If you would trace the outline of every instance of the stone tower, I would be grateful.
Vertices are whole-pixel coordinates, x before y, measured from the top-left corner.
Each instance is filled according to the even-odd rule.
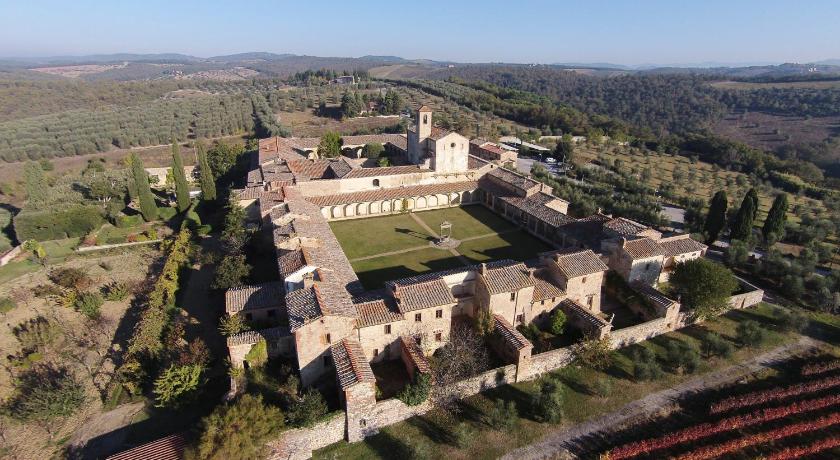
[[[418,109],[417,116],[417,131],[419,140],[423,141],[422,140],[427,138],[431,135],[432,121],[432,110],[428,107],[424,105]]]

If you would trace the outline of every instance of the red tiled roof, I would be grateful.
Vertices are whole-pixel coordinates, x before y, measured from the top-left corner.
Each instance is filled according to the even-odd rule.
[[[174,434],[136,447],[110,456],[105,460],[179,460],[183,458],[186,444],[186,440],[182,434]]]
[[[400,339],[400,343],[403,350],[405,350],[407,356],[419,373],[427,374],[431,373],[431,367],[422,350],[413,337],[402,336]]]
[[[399,175],[426,172],[430,172],[430,170],[422,168],[417,165],[405,165],[403,166],[377,167],[371,168],[355,168],[342,177],[344,179],[382,176]]]
[[[551,276],[547,269],[539,269],[534,272],[534,282],[535,288],[534,290],[533,301],[536,302],[551,298],[564,297],[566,293],[556,282]]]
[[[383,189],[324,196],[310,197],[306,199],[312,203],[319,206],[327,206],[352,203],[357,203],[395,199],[436,194],[443,194],[475,190],[478,186],[477,182],[454,182],[452,183],[433,184],[416,186],[387,188]]]
[[[592,250],[575,250],[567,252],[561,251],[557,251],[553,253],[553,259],[558,268],[567,279],[583,276],[600,272],[607,271],[608,268]]]
[[[623,249],[634,259],[649,258],[664,255],[665,251],[655,242],[649,238],[643,237],[645,238],[639,238],[627,241],[623,243]]]
[[[346,389],[358,383],[367,382],[375,382],[375,377],[360,345],[358,341],[346,338],[331,347],[332,354],[339,383],[342,389]]]
[[[494,318],[494,331],[507,343],[513,346],[514,349],[519,350],[534,346],[528,340],[507,321],[501,316],[495,313]]]
[[[393,295],[397,302],[397,306],[402,314],[416,310],[457,303],[449,288],[442,278],[438,278],[426,282],[404,285],[406,284],[394,284]]]
[[[279,282],[272,282],[255,285],[252,285],[232,288],[227,290],[225,294],[225,300],[226,312],[229,314],[245,310],[249,310],[284,306],[284,300],[285,296],[284,291],[283,284]]]
[[[684,234],[660,239],[657,243],[664,251],[667,256],[672,257],[678,255],[701,251],[707,249],[707,246],[692,239],[688,234]]]
[[[484,279],[488,290],[491,295],[505,292],[512,292],[517,291],[525,287],[534,285],[528,270],[522,262],[513,264],[494,267],[489,267],[483,264],[479,271],[479,275]]]
[[[362,303],[356,304],[356,308],[358,313],[358,327],[365,327],[389,323],[404,319],[403,315],[398,311],[395,304],[391,298],[383,298]]]

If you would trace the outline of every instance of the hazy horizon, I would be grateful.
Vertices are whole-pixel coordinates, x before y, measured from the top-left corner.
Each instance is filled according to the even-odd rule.
[[[415,4],[375,1],[362,4],[306,4],[257,0],[243,10],[216,0],[176,2],[152,0],[137,5],[88,0],[70,4],[49,0],[41,2],[8,2],[0,19],[0,55],[8,58],[74,56],[129,53],[134,54],[176,53],[204,57],[259,51],[304,55],[345,57],[374,55],[461,62],[558,63],[606,63],[629,66],[659,65],[809,63],[838,58],[840,7],[828,0],[820,0],[799,5],[781,1],[726,2],[715,0],[686,6],[659,0],[637,4],[631,1],[574,3],[570,2],[527,1],[515,5],[497,0],[482,2],[443,2],[435,0]]]

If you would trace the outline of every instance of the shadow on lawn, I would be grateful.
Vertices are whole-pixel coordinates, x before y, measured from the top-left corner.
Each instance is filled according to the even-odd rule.
[[[411,229],[401,228],[395,228],[395,232],[400,233],[416,238],[426,241],[432,241],[435,239],[434,237]]]

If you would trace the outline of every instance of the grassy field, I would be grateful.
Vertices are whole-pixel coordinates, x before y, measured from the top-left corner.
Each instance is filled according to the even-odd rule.
[[[550,250],[549,246],[529,235],[482,206],[467,206],[380,217],[331,222],[331,227],[360,279],[368,289],[379,288],[386,281],[426,272],[454,268],[465,264],[505,258],[524,260],[534,258],[538,252]],[[463,241],[455,252],[429,247],[429,242],[434,240],[434,236],[413,218],[418,218],[428,227],[437,232],[443,220],[452,223],[452,237]]]
[[[613,352],[613,364],[604,371],[575,366],[569,366],[544,376],[539,380],[509,385],[468,398],[461,403],[458,411],[449,412],[438,409],[385,428],[377,435],[357,443],[339,442],[313,453],[315,459],[337,459],[402,458],[418,452],[429,452],[433,458],[464,459],[487,459],[496,458],[518,447],[535,442],[550,433],[615,410],[636,399],[743,361],[771,348],[798,340],[799,334],[781,332],[774,323],[771,306],[762,304],[746,311],[734,311],[703,324],[660,336],[637,345]],[[708,333],[715,332],[733,342],[736,325],[745,320],[757,321],[767,327],[768,337],[762,345],[752,348],[738,348],[730,359],[717,358],[703,359],[694,374],[668,372],[659,380],[638,382],[632,377],[633,365],[631,357],[636,347],[649,347],[663,363],[665,346],[668,342],[676,341],[688,343],[696,347]],[[564,385],[564,412],[562,421],[558,424],[542,423],[536,420],[531,409],[532,396],[545,379],[552,379]],[[486,421],[494,403],[498,399],[515,402],[518,416],[511,430],[499,430],[491,427]],[[605,382],[611,390],[604,395],[598,395],[592,384],[597,381]],[[461,431],[468,433],[465,443],[460,443],[455,433]]]

